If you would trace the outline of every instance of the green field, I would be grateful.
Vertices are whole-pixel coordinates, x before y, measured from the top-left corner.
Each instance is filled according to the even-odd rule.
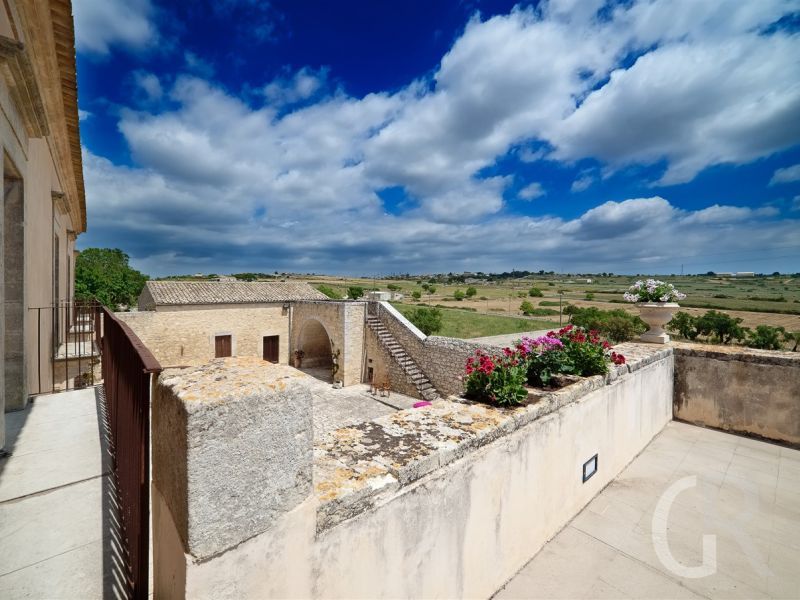
[[[528,300],[536,307],[558,309],[559,305],[595,306],[604,309],[623,308],[635,314],[636,308],[623,301],[622,294],[634,282],[647,276],[594,275],[568,276],[554,274],[488,282],[462,283],[448,282],[441,276],[435,284],[435,293],[430,294],[423,290],[420,278],[392,279],[363,279],[328,277],[302,277],[314,285],[324,283],[344,293],[348,285],[387,290],[389,285],[400,287],[399,292],[405,294],[404,304],[412,304],[411,294],[415,291],[422,292],[421,302],[432,305],[445,304],[473,310],[480,314],[461,315],[462,320],[477,319],[481,316],[496,316],[521,317],[520,305],[523,300]],[[672,283],[688,296],[680,305],[693,314],[701,314],[710,309],[722,310],[743,319],[743,325],[752,328],[760,324],[785,327],[788,331],[800,331],[800,277],[777,275],[743,278],[720,277],[707,275],[695,276],[662,276],[655,277]],[[456,301],[452,294],[457,290],[465,291],[470,286],[475,287],[477,292],[473,298]],[[542,291],[542,297],[528,297],[527,292],[533,286]],[[539,327],[528,327],[532,329],[549,327],[545,322]]]
[[[482,337],[535,330],[539,329],[558,328],[558,322],[536,320],[483,314],[464,310],[445,308],[441,308],[443,329],[435,335],[466,339],[476,337]],[[405,317],[415,309],[416,305],[392,303]]]

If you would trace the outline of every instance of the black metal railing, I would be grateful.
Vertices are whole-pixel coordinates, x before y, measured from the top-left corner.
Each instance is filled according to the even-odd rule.
[[[36,383],[29,393],[34,395],[79,388],[95,385],[99,381],[100,344],[102,332],[101,305],[95,301],[79,301],[63,301],[47,306],[29,308],[29,326],[35,327],[37,333],[36,370]]]
[[[128,579],[131,598],[148,598],[149,555],[150,477],[149,459],[150,447],[150,402],[151,376],[162,371],[159,363],[129,327],[104,306],[101,310],[103,331],[102,344],[102,371],[114,463],[114,473],[119,494],[120,514],[124,550],[129,567]]]

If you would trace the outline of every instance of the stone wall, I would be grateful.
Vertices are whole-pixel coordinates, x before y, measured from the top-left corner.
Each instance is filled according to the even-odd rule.
[[[426,336],[414,326],[389,304],[381,302],[373,304],[375,313],[400,344],[412,358],[438,391],[444,396],[461,394],[463,390],[463,383],[462,379],[467,358],[480,349],[499,352],[499,348],[455,338],[436,336]],[[399,366],[395,369],[402,372]]]
[[[787,352],[762,351],[742,348],[685,344],[677,344],[675,352],[675,391],[673,411],[675,418],[692,423],[740,433],[749,434],[800,446],[800,354]]]
[[[491,352],[499,352],[500,348],[453,338],[430,336],[425,340],[418,359],[424,366],[425,373],[439,392],[445,395],[460,395],[464,390],[463,379],[467,357],[474,356],[475,350],[482,349]]]
[[[340,351],[339,360],[340,369],[336,377],[342,381],[345,386],[361,383],[363,379],[364,349],[364,325],[366,304],[362,302],[310,301],[299,301],[292,304],[291,328],[291,351],[302,349],[304,328],[309,321],[315,321],[323,326],[331,342],[332,352]]]
[[[185,370],[167,370],[160,377],[154,391],[152,424],[153,436],[152,456],[155,536],[154,541],[154,594],[158,598],[196,597],[187,591],[186,566],[208,559],[264,532],[289,512],[307,500],[312,490],[313,403],[310,393],[297,370],[250,357],[217,359],[204,366]]]
[[[383,384],[388,379],[391,390],[415,398],[423,399],[416,387],[404,371],[380,342],[373,330],[367,327],[365,334],[365,347],[366,361],[363,380],[368,381],[369,368],[373,368],[373,381],[378,384]]]
[[[234,305],[230,308],[199,308],[192,310],[158,312],[152,311],[117,313],[117,317],[125,321],[164,367],[189,366],[204,364],[215,356],[214,336],[219,335],[232,335],[232,355],[263,358],[263,336],[279,335],[279,362],[286,364],[289,359],[289,320],[288,311],[282,308],[282,304],[268,304],[257,307],[245,307]]]
[[[168,374],[161,377],[162,393],[152,407],[154,427],[165,437],[194,429],[186,424],[197,418],[197,431],[210,426],[209,434],[170,440],[154,451],[155,597],[230,598],[311,597],[490,597],[640,452],[671,418],[673,363],[671,348],[626,345],[631,361],[606,377],[596,376],[543,396],[536,403],[511,410],[478,404],[439,399],[428,408],[407,410],[328,433],[314,447],[314,490],[303,499],[296,494],[281,508],[257,491],[273,476],[287,482],[287,475],[273,472],[285,462],[279,453],[266,462],[260,454],[255,457],[263,470],[251,469],[248,444],[263,445],[263,430],[273,419],[262,415],[253,427],[260,435],[250,435],[245,425],[252,416],[249,402],[259,402],[259,410],[270,412],[269,389],[254,394],[244,385],[248,402],[239,402],[231,384],[242,387],[243,373],[227,375],[228,360],[211,372],[171,380]],[[278,409],[288,434],[274,430],[274,435],[298,435],[286,450],[296,453],[308,440],[295,414]],[[215,457],[210,448],[231,431],[235,445],[239,458]],[[224,500],[233,493],[265,503],[265,522],[238,497]],[[597,454],[598,470],[589,481],[582,481],[582,464]],[[187,521],[217,488],[223,497]],[[198,460],[179,465],[196,444],[207,465]],[[225,461],[229,468],[216,483],[207,476]],[[283,395],[295,396],[294,381],[285,378]],[[197,477],[197,486],[179,483]],[[305,410],[306,401],[299,399],[297,411]],[[207,538],[202,531],[226,533]],[[224,418],[217,431],[214,415]],[[289,465],[288,474],[305,472]],[[297,486],[307,491],[305,475]],[[254,372],[244,378],[264,379]]]

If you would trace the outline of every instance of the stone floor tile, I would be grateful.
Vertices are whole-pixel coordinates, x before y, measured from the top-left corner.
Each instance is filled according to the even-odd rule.
[[[563,590],[550,581],[557,569],[544,574],[537,562],[554,555],[568,556],[564,546],[558,551],[564,532],[574,528],[587,536],[581,539],[570,532],[569,552],[576,556],[592,552],[599,542],[603,545],[602,560],[613,550],[613,560],[589,566],[583,561],[578,583],[570,582],[567,590],[573,598],[773,598],[800,597],[800,514],[793,509],[800,506],[793,469],[795,456],[774,445],[763,451],[758,445],[764,443],[679,423],[672,423],[557,536],[521,572],[524,584],[511,580],[504,591],[511,597],[564,597]],[[675,483],[687,476],[695,476],[695,485],[680,492],[673,500],[665,522],[669,556],[685,568],[703,564],[703,535],[713,535],[716,543],[715,572],[699,579],[685,576],[692,573],[673,572],[669,559],[659,556],[653,534],[653,516],[658,500]],[[665,481],[663,472],[670,468],[663,460],[671,452],[685,457]],[[788,471],[781,477],[781,465]]]

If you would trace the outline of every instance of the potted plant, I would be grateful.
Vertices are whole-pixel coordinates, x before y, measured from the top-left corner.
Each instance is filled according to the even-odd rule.
[[[304,350],[299,349],[294,351],[294,367],[297,368],[301,368],[302,364],[302,360],[305,354]]]
[[[671,319],[674,312],[679,306],[676,301],[684,299],[686,295],[675,289],[674,285],[659,280],[649,279],[645,281],[637,281],[624,295],[625,300],[636,304],[639,309],[641,318],[649,327],[648,331],[640,336],[640,341],[644,342],[665,344],[670,341],[669,335],[664,331],[664,327]]]

